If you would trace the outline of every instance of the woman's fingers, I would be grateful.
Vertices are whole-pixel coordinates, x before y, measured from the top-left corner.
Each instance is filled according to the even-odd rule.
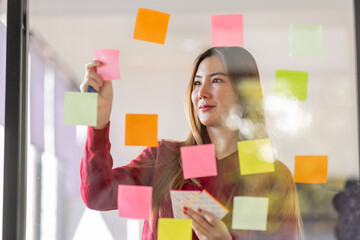
[[[88,71],[87,75],[85,76],[86,78],[95,80],[99,86],[103,86],[104,85],[104,81],[102,79],[96,72],[92,71]]]
[[[213,226],[217,226],[221,220],[214,215],[210,212],[207,211],[203,209],[199,209],[198,211],[202,214],[203,218],[204,218]]]
[[[85,71],[93,70],[97,68],[95,67],[101,66],[101,62],[94,60],[92,60],[92,61],[86,64],[85,67]]]
[[[96,82],[93,78],[89,78],[88,80],[81,85],[81,91],[84,92],[88,89],[89,86],[91,86],[96,90],[94,91],[99,92],[101,87],[101,85],[99,85],[97,81]]]
[[[80,86],[80,90],[81,92],[85,92],[89,86],[90,86],[88,81],[83,81]]]
[[[184,211],[193,221],[193,229],[196,234],[200,240],[205,239],[210,240],[223,240],[232,239],[231,235],[227,227],[223,221],[217,217],[210,212],[202,209],[198,209],[198,211],[192,210],[194,209],[184,207]]]
[[[187,208],[186,215],[187,215],[195,221],[199,223],[205,227],[205,228],[209,228],[212,227],[209,223],[202,215],[191,208]]]
[[[85,92],[89,86],[91,86],[97,91],[99,91],[102,86],[104,85],[104,81],[101,78],[96,72],[96,69],[91,69],[87,70],[84,80],[80,86],[80,90],[83,92]]]
[[[98,81],[97,81],[93,78],[86,77],[82,83],[81,82],[80,88],[81,92],[85,92],[87,90],[89,86],[92,86],[98,93],[100,89],[100,88],[102,85],[103,84],[99,84]]]
[[[200,239],[208,235],[211,235],[212,233],[213,226],[208,222],[207,221],[202,215],[190,208],[187,208],[186,215],[190,217],[193,221],[193,228],[195,232]]]

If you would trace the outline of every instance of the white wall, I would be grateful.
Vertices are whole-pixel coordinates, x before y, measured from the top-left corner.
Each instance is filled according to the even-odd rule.
[[[272,134],[272,138],[279,152],[279,158],[293,170],[294,155],[307,154],[329,154],[329,176],[337,176],[358,175],[358,169],[355,76],[355,59],[352,6],[350,1],[345,1],[341,8],[320,10],[303,9],[251,10],[244,11],[240,8],[207,11],[171,13],[169,27],[165,45],[161,45],[135,40],[132,37],[136,14],[136,6],[130,14],[108,15],[78,15],[32,16],[30,20],[31,29],[38,33],[54,48],[60,59],[64,61],[74,73],[78,82],[82,80],[84,72],[84,64],[92,59],[92,50],[99,48],[120,48],[120,65],[122,80],[113,82],[115,93],[111,130],[112,151],[116,166],[124,164],[134,157],[139,151],[139,147],[124,147],[124,117],[126,113],[159,113],[159,138],[166,138],[184,141],[188,133],[188,127],[183,108],[184,93],[190,76],[192,63],[198,53],[210,46],[210,18],[212,14],[244,13],[245,47],[251,51],[258,63],[265,97],[272,96],[274,89],[275,69],[285,69],[307,71],[309,75],[308,98],[306,102],[299,102],[300,115],[289,116],[296,120],[307,114],[311,121],[309,126],[300,126],[292,133],[276,127],[276,123],[279,119],[279,114],[268,113],[268,128]],[[288,57],[288,41],[289,27],[290,23],[315,24],[323,24],[323,56],[316,58]]]

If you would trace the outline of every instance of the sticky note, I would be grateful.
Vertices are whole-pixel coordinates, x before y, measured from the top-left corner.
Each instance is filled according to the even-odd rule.
[[[133,37],[136,39],[160,44],[164,44],[166,36],[170,14],[165,13],[153,10],[143,8],[139,8],[138,10],[134,33]]]
[[[313,184],[325,183],[327,182],[328,162],[328,156],[316,155],[312,155],[314,156],[295,156],[295,161],[294,180],[295,182],[304,183],[315,183]]]
[[[78,125],[97,126],[97,100],[98,96],[97,93],[90,93],[70,92],[66,92],[64,96],[64,125]]]
[[[198,208],[203,209],[210,212],[214,215],[220,219],[222,219],[229,211],[227,208],[216,199],[208,192],[204,189],[199,196],[191,203],[189,207],[190,207],[196,211]]]
[[[238,154],[239,158],[240,170],[241,175],[257,174],[259,173],[274,172],[274,160],[275,162],[272,146],[270,139],[259,139],[255,140],[242,141],[238,142]]]
[[[164,218],[160,218],[158,221],[158,236],[157,240],[191,240],[192,238],[192,220],[190,219],[176,219]]]
[[[248,230],[252,230],[265,231],[267,226],[268,206],[269,202],[268,198],[259,197],[255,197],[235,196],[233,203],[233,210],[232,229]]]
[[[101,50],[95,50],[94,49],[93,54],[96,60],[100,61],[102,64],[101,66],[97,67],[97,72],[100,77],[105,81],[113,80],[117,80],[121,79],[121,76],[119,66],[119,55],[120,51],[119,50],[109,49],[103,49]]]
[[[289,56],[320,56],[322,53],[322,25],[295,24],[290,24],[289,47]]]
[[[212,32],[211,30],[212,42],[212,46],[216,47],[231,46],[240,46],[244,45],[243,22],[243,14],[233,14],[231,15],[213,15],[211,18]]]
[[[172,206],[173,214],[175,219],[185,219],[189,218],[183,213],[183,207],[185,206],[189,207],[194,200],[200,195],[201,191],[181,190],[171,190],[170,193]]]
[[[118,208],[119,216],[122,217],[148,220],[150,215],[151,210],[152,198],[152,187],[148,186],[126,185],[118,185]]]
[[[287,70],[276,70],[275,91],[275,95],[285,97],[289,99],[297,100],[301,101],[305,101],[307,97],[308,76],[307,72]]]
[[[185,179],[201,177],[216,176],[217,174],[216,158],[215,153],[215,149],[213,144],[203,144],[205,145],[200,145],[181,147],[180,149],[183,171],[184,180]]]
[[[125,125],[126,123],[125,134],[125,145],[140,146],[144,146],[157,147],[158,143],[157,138],[158,118],[158,114],[126,114]]]

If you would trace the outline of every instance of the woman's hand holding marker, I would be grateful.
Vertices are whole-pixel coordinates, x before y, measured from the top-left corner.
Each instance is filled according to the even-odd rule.
[[[83,81],[80,86],[81,92],[86,92],[89,87],[93,87],[98,94],[98,98],[97,121],[97,125],[94,129],[102,129],[107,125],[110,120],[111,111],[113,98],[113,89],[111,81],[104,81],[97,73],[97,67],[101,66],[101,62],[94,60],[87,64],[86,63],[85,69],[86,73]]]

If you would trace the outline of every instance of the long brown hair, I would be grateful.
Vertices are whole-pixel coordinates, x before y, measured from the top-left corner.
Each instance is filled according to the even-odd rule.
[[[232,81],[234,87],[239,98],[239,103],[241,110],[241,117],[251,122],[254,126],[252,134],[253,139],[268,137],[265,127],[265,121],[264,112],[262,106],[263,99],[258,68],[255,59],[248,51],[241,47],[214,47],[207,50],[198,56],[194,62],[193,69],[187,89],[185,97],[185,112],[190,125],[190,132],[183,145],[188,146],[210,143],[211,141],[206,128],[200,121],[197,115],[191,99],[191,94],[194,88],[194,78],[201,62],[206,58],[213,56],[219,57],[226,69],[229,77]],[[152,211],[159,211],[159,217],[166,214],[162,208],[164,202],[170,202],[170,190],[175,189],[181,189],[186,181],[192,181],[198,184],[197,179],[183,180],[183,172],[181,162],[180,153],[177,151],[175,159],[170,159],[162,165],[163,169],[162,174],[155,181],[153,185],[153,202]],[[298,224],[301,234],[302,224],[297,202],[296,201],[294,210],[297,216]],[[294,186],[294,196],[297,200],[295,185]]]
[[[251,81],[249,85],[252,83],[252,88],[261,90],[258,69],[255,60],[248,51],[240,47],[218,47],[208,49],[197,57],[194,62],[192,72],[185,96],[185,112],[190,125],[190,132],[183,146],[201,145],[211,142],[205,126],[200,122],[192,103],[191,96],[194,86],[194,77],[200,64],[205,58],[213,56],[218,56],[221,60],[226,68],[228,75],[232,79],[234,88],[236,88],[246,81]],[[185,183],[182,170],[181,163],[180,153],[177,153],[177,157],[176,161],[167,161],[164,167],[163,175],[156,179],[153,186],[153,210],[160,209],[160,216],[162,211],[162,202],[170,200],[169,192],[173,189],[180,189]],[[248,92],[242,89],[242,91],[237,91],[242,109],[243,117],[256,120],[261,123],[265,122],[262,108],[258,106],[257,102],[262,100],[262,96],[261,91],[257,96],[253,96],[252,100],[245,94]],[[190,179],[196,183],[197,179]],[[254,85],[258,85],[257,89]],[[247,105],[253,105],[251,107]]]

